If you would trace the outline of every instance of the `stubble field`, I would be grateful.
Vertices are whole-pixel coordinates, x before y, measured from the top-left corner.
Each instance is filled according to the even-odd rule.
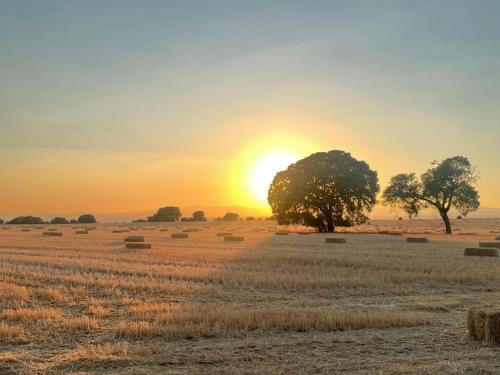
[[[223,223],[148,224],[133,228],[129,225],[95,225],[85,234],[77,234],[72,225],[54,227],[0,226],[0,374],[301,374],[500,374],[499,348],[473,341],[467,337],[465,314],[468,307],[480,304],[498,305],[500,298],[500,262],[498,258],[464,257],[463,248],[500,235],[500,219],[469,219],[454,221],[457,231],[452,237],[442,234],[441,222],[428,220],[376,221],[332,236],[346,238],[347,244],[325,243],[326,234],[298,234],[305,228],[279,228],[271,221]],[[152,249],[126,249],[123,239],[130,235],[142,235]],[[217,233],[231,233],[245,238],[243,242],[227,242]],[[406,243],[405,236],[426,236],[430,243]],[[41,235],[51,227],[64,234],[60,237]],[[172,239],[172,233],[188,233],[188,239]],[[295,233],[275,235],[285,229]],[[367,234],[387,230],[392,234]]]

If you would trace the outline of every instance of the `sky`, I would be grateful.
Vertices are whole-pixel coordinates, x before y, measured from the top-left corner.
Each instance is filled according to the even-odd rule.
[[[382,189],[393,174],[413,171],[422,174],[432,161],[456,155],[466,155],[481,171],[478,186],[483,207],[500,207],[500,21],[500,2],[496,1],[204,1],[47,1],[0,0],[0,217],[17,214],[71,212],[107,213],[146,210],[168,205],[193,206],[252,206],[268,209],[255,185],[260,167],[268,165],[269,155],[285,160],[303,157],[317,151],[346,150],[378,171]]]

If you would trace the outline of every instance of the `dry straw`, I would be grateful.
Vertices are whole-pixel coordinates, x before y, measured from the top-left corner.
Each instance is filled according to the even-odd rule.
[[[226,236],[225,238],[224,236],[224,241],[229,242],[240,242],[244,241],[244,237],[240,236]]]
[[[470,308],[467,313],[467,325],[470,336],[476,339],[484,341],[491,344],[500,344],[500,310],[488,308],[484,309],[478,308]]]
[[[480,244],[479,242],[479,247],[491,248],[495,248],[500,249],[500,242],[481,242]]]
[[[347,242],[345,238],[332,238],[330,237],[325,239],[325,243],[343,244]]]
[[[490,248],[466,248],[464,252],[465,257],[466,256],[481,256],[494,257],[498,257],[498,249]]]

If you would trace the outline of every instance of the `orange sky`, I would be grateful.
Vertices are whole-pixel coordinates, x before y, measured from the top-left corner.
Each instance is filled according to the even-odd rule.
[[[165,205],[190,206],[250,206],[268,209],[262,198],[269,169],[292,156],[303,157],[313,152],[341,149],[369,163],[378,173],[382,190],[391,176],[401,172],[423,173],[433,160],[464,154],[479,168],[481,179],[478,186],[483,207],[500,207],[500,125],[500,97],[498,4],[486,6],[464,1],[431,5],[426,2],[322,2],[312,6],[305,0],[282,1],[214,2],[128,2],[118,8],[109,2],[5,2],[0,17],[0,218],[23,214],[94,213],[149,211]]]

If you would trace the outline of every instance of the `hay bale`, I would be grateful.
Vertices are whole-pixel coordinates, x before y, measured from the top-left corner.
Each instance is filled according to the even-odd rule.
[[[84,230],[79,230],[75,232],[75,234],[80,235],[84,234],[88,234],[88,231]]]
[[[427,243],[428,241],[429,240],[425,237],[408,237],[407,239],[406,237],[406,242],[411,243]]]
[[[389,234],[389,231],[387,230],[381,230],[377,231],[377,234]]]
[[[233,233],[225,232],[220,232],[215,235],[218,237],[225,237],[233,235],[231,234]]]
[[[159,230],[162,232],[166,232],[170,230],[163,228]]]
[[[467,313],[467,326],[469,334],[472,338],[485,341],[486,343],[493,344],[500,344],[500,309],[486,308],[470,308]]]
[[[480,248],[466,248],[464,252],[465,257],[466,256],[481,256],[494,257],[498,257],[498,249],[492,248],[486,248],[482,247]]]
[[[188,238],[189,234],[187,233],[173,233],[171,236],[171,238],[178,239],[183,239]]]
[[[325,239],[325,243],[332,243],[339,244],[343,244],[347,242],[345,238],[334,238],[330,237]]]
[[[21,232],[29,232],[32,230],[28,229],[21,229]]]
[[[46,230],[50,231],[56,231],[59,229],[55,228],[50,228]]]
[[[479,242],[479,247],[491,248],[495,248],[500,249],[500,242],[481,242],[480,244]]]
[[[63,236],[63,233],[59,232],[49,231],[45,232],[43,232],[43,235],[46,236]]]
[[[124,239],[124,242],[144,242],[144,238],[143,236],[133,235],[131,236],[129,236]]]
[[[400,232],[390,232],[387,234],[394,236],[400,236],[403,234]]]
[[[230,235],[232,236],[225,236],[224,239],[225,242],[240,242],[244,241],[244,237],[240,236],[234,236]]]
[[[151,244],[139,242],[127,242],[126,244],[126,248],[137,249],[149,249],[151,248]]]

